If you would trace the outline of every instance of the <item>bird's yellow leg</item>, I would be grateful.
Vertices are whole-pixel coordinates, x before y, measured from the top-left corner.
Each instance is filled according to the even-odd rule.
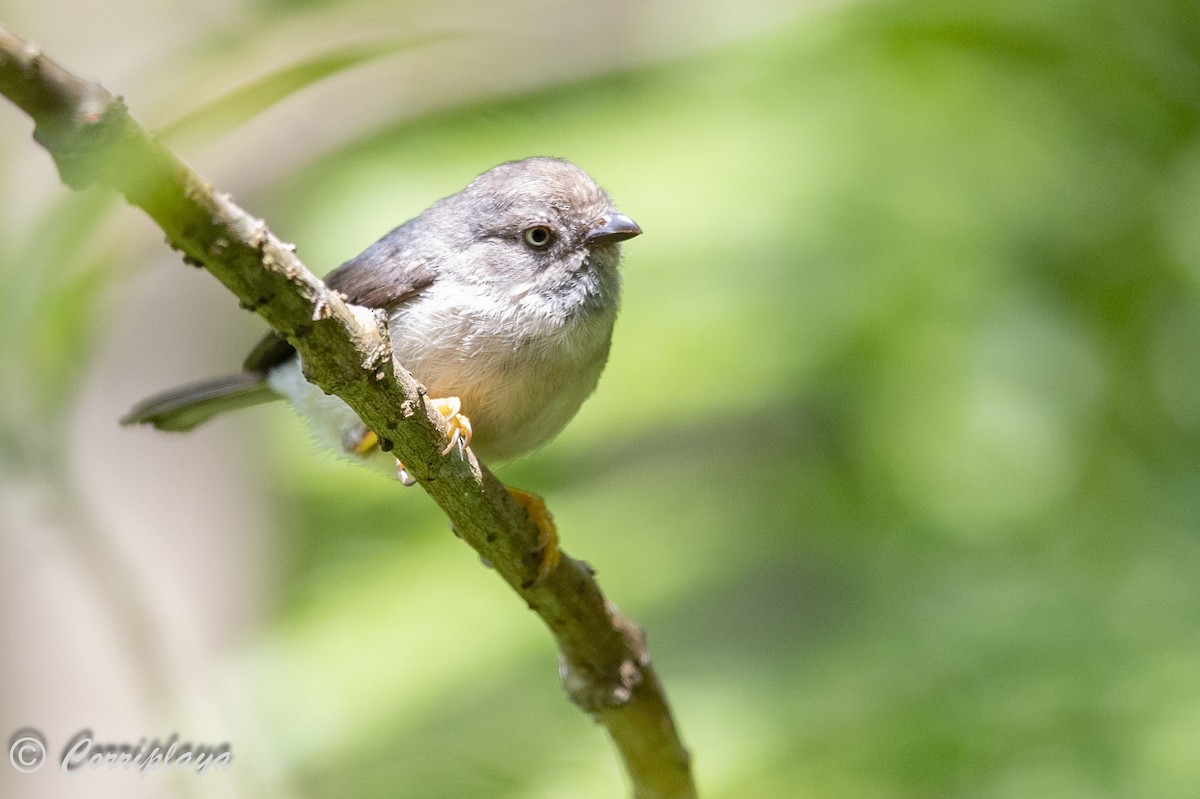
[[[539,555],[536,583],[544,579],[559,564],[560,556],[557,532],[552,517],[543,499],[535,494],[511,487],[507,487],[508,492],[525,510],[540,532],[539,544],[536,551]]]
[[[443,398],[430,398],[430,402],[447,421],[448,427],[447,446],[440,452],[446,456],[456,445],[469,446],[472,436],[472,426],[468,417],[461,413],[461,400],[452,396]],[[360,436],[348,434],[344,442],[344,448],[347,453],[363,457],[368,455],[378,446],[378,438],[375,433],[364,428]]]
[[[375,433],[369,430],[364,430],[360,438],[356,441],[348,441],[345,448],[348,453],[362,457],[368,456],[378,445],[378,439]]]
[[[365,458],[370,457],[378,445],[378,436],[373,432],[363,428],[361,433],[347,432],[343,441],[344,451],[349,455]],[[396,459],[396,474],[399,481],[406,486],[411,486],[416,482],[407,471],[402,462]]]
[[[448,426],[447,445],[440,453],[447,456],[455,446],[468,447],[472,437],[472,427],[469,418],[461,413],[461,401],[458,397],[430,398],[435,408],[447,421]],[[344,450],[347,454],[366,458],[378,447],[378,437],[373,431],[363,428],[360,434],[347,433],[343,441]],[[397,459],[397,476],[404,485],[411,485],[415,482],[408,473],[402,462]]]
[[[452,396],[443,398],[430,398],[429,401],[435,408],[447,421],[449,430],[448,435],[448,443],[440,454],[447,455],[456,446],[468,447],[472,436],[472,427],[469,418],[461,413],[461,400],[457,397]]]

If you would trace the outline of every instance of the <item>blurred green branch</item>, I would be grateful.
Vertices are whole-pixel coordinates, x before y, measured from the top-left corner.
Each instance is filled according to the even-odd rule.
[[[295,92],[316,82],[377,59],[441,40],[443,36],[430,35],[399,41],[384,41],[372,43],[357,43],[305,59],[249,83],[207,104],[193,110],[155,132],[158,137],[177,146],[180,139],[200,135],[210,140],[229,132]]]
[[[639,628],[619,615],[603,596],[587,565],[565,556],[546,578],[536,582],[540,533],[502,485],[473,457],[441,456],[445,432],[442,416],[425,403],[425,391],[393,358],[383,317],[348,304],[324,286],[267,227],[200,178],[131,119],[123,103],[97,84],[78,79],[0,25],[0,91],[35,120],[34,138],[50,152],[65,183],[77,190],[96,183],[114,188],[143,210],[165,231],[169,245],[182,252],[186,262],[204,267],[298,349],[310,381],[345,400],[379,437],[382,448],[394,450],[450,519],[459,535],[483,556],[550,628],[559,645],[564,685],[573,700],[606,727],[620,751],[638,799],[696,796],[688,754],[681,744]]]

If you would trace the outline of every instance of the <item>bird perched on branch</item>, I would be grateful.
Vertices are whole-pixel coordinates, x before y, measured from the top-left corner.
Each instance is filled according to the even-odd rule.
[[[426,388],[451,431],[445,452],[468,445],[483,461],[504,462],[535,449],[560,432],[595,388],[607,359],[620,293],[620,242],[642,233],[638,225],[614,207],[608,195],[582,170],[566,160],[538,157],[505,163],[483,173],[460,192],[440,200],[330,273],[324,282],[352,303],[385,310],[394,355]],[[195,383],[148,398],[122,419],[123,424],[149,424],[164,430],[187,431],[227,411],[284,397],[306,418],[319,440],[353,457],[369,458],[379,451],[376,437],[344,402],[307,382],[294,347],[272,332],[253,350],[237,374]],[[542,574],[558,561],[555,530],[539,497],[510,488],[543,532]]]

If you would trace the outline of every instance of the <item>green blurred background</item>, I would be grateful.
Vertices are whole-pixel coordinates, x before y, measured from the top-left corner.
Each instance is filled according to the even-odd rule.
[[[1200,788],[1200,6],[1193,2],[923,0],[849,3],[482,3],[262,2],[204,7],[126,0],[107,10],[7,1],[0,15],[63,63],[125,95],[134,113],[324,272],[494,163],[537,153],[569,157],[593,174],[647,233],[626,246],[626,293],[610,363],[599,389],[564,435],[499,475],[547,497],[568,552],[591,562],[614,602],[644,626],[706,798],[1197,797]],[[301,423],[282,407],[251,411],[185,438],[115,427],[115,419],[143,394],[234,366],[262,328],[202,272],[184,269],[140,215],[99,192],[69,196],[12,108],[0,110],[0,444],[4,657],[0,669],[0,735],[29,723],[60,743],[82,726],[116,742],[174,730],[233,747],[234,768],[205,778],[0,774],[5,796],[515,797],[613,797],[627,790],[608,742],[561,694],[549,635],[459,540],[426,497],[315,451]]]

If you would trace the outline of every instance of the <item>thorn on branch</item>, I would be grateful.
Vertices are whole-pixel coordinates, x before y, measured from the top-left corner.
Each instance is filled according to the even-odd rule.
[[[184,192],[186,199],[193,202],[203,202],[209,197],[214,195],[214,188],[211,183],[192,174],[185,183]]]
[[[619,665],[615,673],[604,675],[596,673],[589,668],[573,665],[569,659],[560,655],[559,662],[560,680],[571,701],[583,710],[593,716],[603,710],[622,706],[630,701],[636,688],[643,680],[642,666],[631,659],[625,659]]]
[[[317,322],[330,318],[332,312],[325,297],[319,297],[315,302],[312,313],[312,321]]]
[[[249,236],[247,240],[250,246],[258,250],[262,250],[269,238],[270,234],[268,229],[263,220],[258,219],[254,221],[255,229]]]

